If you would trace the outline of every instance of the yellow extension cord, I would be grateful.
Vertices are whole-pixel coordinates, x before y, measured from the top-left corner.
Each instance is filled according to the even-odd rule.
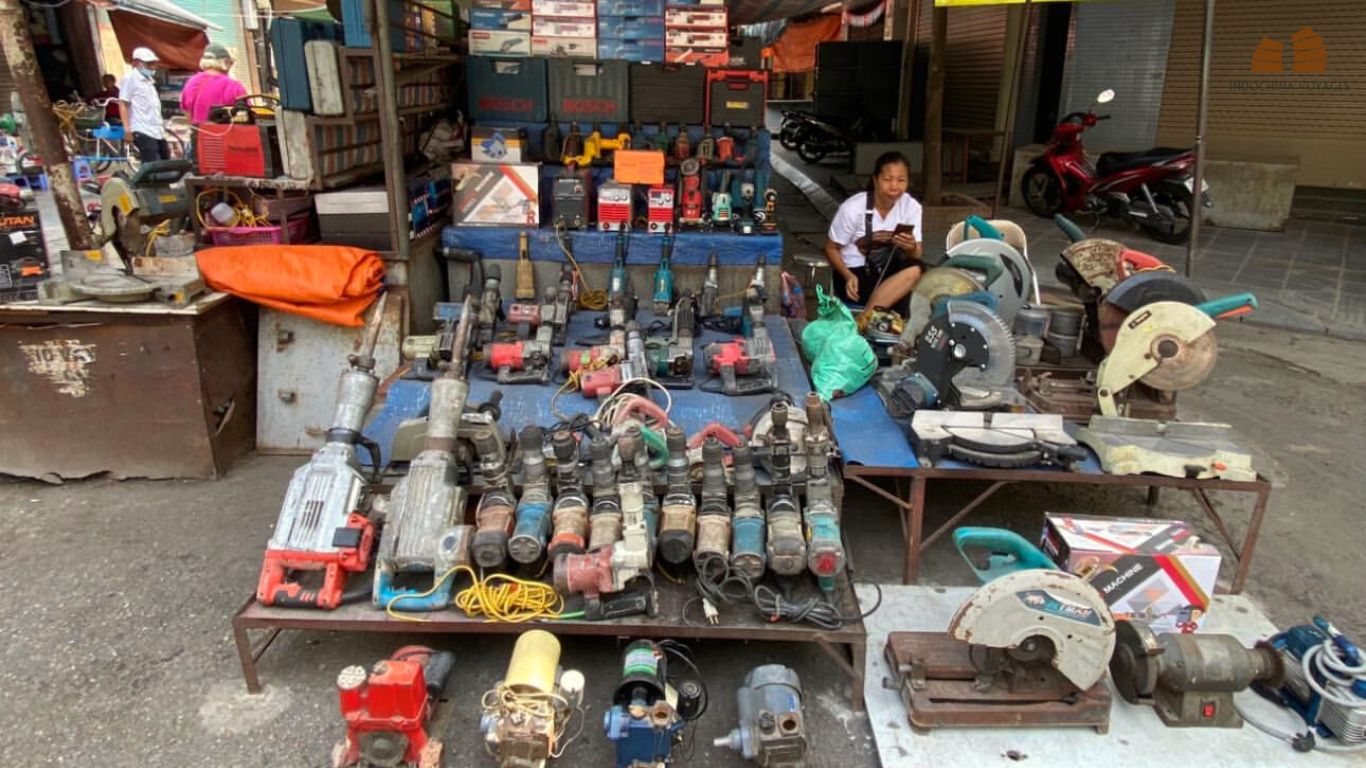
[[[579,301],[580,307],[592,311],[601,311],[608,309],[608,293],[604,290],[591,288],[583,274],[579,264],[570,250],[565,246],[562,226],[557,223],[555,227],[555,237],[557,243],[572,267],[576,281],[580,284]]]
[[[426,591],[415,595],[398,595],[385,605],[386,615],[399,620],[423,623],[429,619],[395,612],[394,606],[402,600],[424,598],[436,592],[446,580],[461,572],[468,574],[472,581],[471,586],[457,593],[453,604],[471,617],[486,616],[488,621],[516,623],[547,619],[560,619],[563,613],[563,599],[551,585],[497,573],[480,578],[469,566],[461,565],[449,570]]]

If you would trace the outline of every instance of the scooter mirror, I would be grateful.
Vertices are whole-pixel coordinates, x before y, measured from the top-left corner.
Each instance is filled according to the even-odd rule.
[[[1115,91],[1112,89],[1106,89],[1099,94],[1096,98],[1096,103],[1101,104],[1106,104],[1112,101],[1115,97]]]

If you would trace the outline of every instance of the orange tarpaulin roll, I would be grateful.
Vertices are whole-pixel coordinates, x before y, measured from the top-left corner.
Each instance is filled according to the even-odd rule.
[[[777,73],[814,71],[816,62],[816,47],[819,42],[840,40],[842,19],[841,14],[827,14],[806,22],[788,24],[777,41],[766,50],[766,56],[770,51],[773,62],[772,70]]]
[[[233,294],[262,305],[343,326],[356,327],[363,325],[362,315],[383,287],[384,264],[376,252],[359,248],[330,245],[259,245],[208,248],[196,252],[197,266],[210,288]]]

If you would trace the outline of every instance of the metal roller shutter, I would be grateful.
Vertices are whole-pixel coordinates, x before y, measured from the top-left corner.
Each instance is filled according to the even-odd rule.
[[[1140,2],[1079,4],[1075,7],[1073,44],[1066,62],[1060,115],[1086,110],[1100,91],[1112,87],[1117,93],[1116,99],[1101,110],[1112,118],[1087,132],[1086,142],[1096,148],[1140,150],[1153,146],[1161,113],[1175,0],[1147,0]]]
[[[1356,0],[1318,0],[1312,3],[1283,0],[1241,0],[1216,6],[1209,98],[1209,151],[1213,157],[1268,161],[1299,160],[1299,185],[1366,188],[1366,63],[1366,4]],[[1203,13],[1201,0],[1177,0],[1157,141],[1164,144],[1188,144],[1193,141],[1200,60],[1200,42]],[[1327,59],[1323,73],[1295,72],[1293,37],[1307,27],[1321,36]],[[1269,37],[1272,65],[1278,43],[1284,72],[1253,71],[1253,56]]]
[[[1005,6],[951,7],[948,12],[945,97],[946,128],[995,128],[997,103],[1004,62],[1007,10]],[[928,51],[931,39],[933,2],[922,2],[921,15],[917,40]]]

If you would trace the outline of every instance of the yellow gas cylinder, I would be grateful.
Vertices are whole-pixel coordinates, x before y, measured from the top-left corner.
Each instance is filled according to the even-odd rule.
[[[505,679],[505,686],[518,693],[549,693],[555,691],[556,671],[558,666],[561,648],[558,639],[550,633],[540,629],[528,631],[520,635],[514,647]]]

